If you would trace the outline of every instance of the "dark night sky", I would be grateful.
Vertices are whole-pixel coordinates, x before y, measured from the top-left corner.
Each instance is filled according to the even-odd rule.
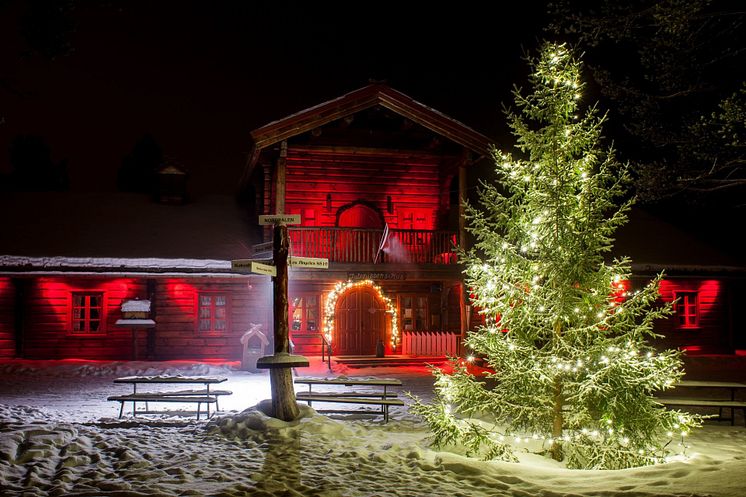
[[[15,0],[0,3],[0,53],[5,83],[0,92],[0,171],[8,172],[8,144],[18,134],[40,134],[50,144],[54,160],[67,159],[72,191],[114,191],[117,168],[143,133],[152,133],[169,161],[186,169],[191,174],[190,189],[195,193],[232,192],[245,162],[251,129],[366,85],[370,79],[383,80],[402,92],[461,121],[494,139],[505,132],[501,105],[513,102],[509,91],[527,75],[528,68],[521,55],[542,37],[544,2],[511,2],[509,12],[503,3],[476,1],[447,2],[274,2],[270,1],[174,2],[74,2],[72,54],[54,59],[25,54],[27,47],[19,31],[19,16],[26,2]]]

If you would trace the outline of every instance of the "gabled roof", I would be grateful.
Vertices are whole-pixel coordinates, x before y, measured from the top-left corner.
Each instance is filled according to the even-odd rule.
[[[374,83],[367,86],[265,125],[251,132],[254,146],[241,182],[245,182],[250,176],[262,150],[284,140],[312,130],[323,125],[378,105],[390,110],[470,150],[480,156],[489,154],[491,142],[487,137],[475,131],[464,124],[441,113],[382,83]]]

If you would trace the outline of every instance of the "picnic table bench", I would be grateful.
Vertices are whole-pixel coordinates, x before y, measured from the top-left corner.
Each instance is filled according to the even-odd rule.
[[[109,396],[107,400],[120,402],[120,408],[119,417],[122,417],[125,402],[132,402],[132,412],[134,417],[137,412],[137,402],[145,402],[145,412],[149,412],[149,402],[180,403],[197,403],[197,419],[200,418],[202,405],[205,404],[206,416],[210,417],[210,404],[215,404],[215,410],[219,410],[218,397],[222,395],[231,395],[232,391],[211,389],[211,385],[218,384],[227,381],[225,377],[174,376],[160,375],[156,376],[130,376],[113,379],[114,383],[125,383],[134,385],[132,394],[126,394]],[[150,385],[158,384],[179,385],[203,385],[202,389],[194,389],[147,392],[138,392],[138,385]]]
[[[328,409],[317,411],[320,412],[354,414],[375,414],[384,416],[384,423],[389,421],[389,406],[404,406],[404,402],[397,397],[397,393],[388,391],[388,387],[398,387],[403,384],[399,379],[376,378],[360,378],[338,377],[336,378],[295,378],[294,383],[308,385],[308,391],[302,391],[296,392],[296,399],[306,401],[310,407],[313,402],[323,402],[345,404],[376,405],[381,406],[379,411],[363,410]],[[366,391],[312,391],[313,385],[341,386],[354,387],[367,387]],[[375,387],[383,387],[381,390]],[[371,387],[376,388],[371,391]]]
[[[736,398],[737,391],[746,389],[746,383],[725,381],[683,380],[673,386],[680,391],[691,388],[698,389],[724,390],[729,392],[729,399],[713,398],[707,398],[701,395],[694,397],[685,396],[683,397],[668,397],[664,396],[656,397],[656,401],[667,407],[717,407],[719,410],[718,419],[723,420],[730,420],[732,427],[735,421],[735,411],[740,408],[744,416],[744,423],[746,427],[746,401],[738,400]],[[723,409],[730,409],[730,418],[723,417]]]

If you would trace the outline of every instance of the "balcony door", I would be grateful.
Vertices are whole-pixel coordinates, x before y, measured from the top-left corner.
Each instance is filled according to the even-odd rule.
[[[354,203],[340,208],[337,217],[337,225],[339,229],[335,242],[335,260],[340,262],[361,263],[370,263],[374,261],[384,225],[383,217],[381,213],[372,207],[363,203]]]
[[[334,355],[375,355],[376,345],[379,339],[385,342],[386,322],[385,307],[373,290],[369,288],[353,288],[340,297],[336,305],[334,333],[332,339]]]

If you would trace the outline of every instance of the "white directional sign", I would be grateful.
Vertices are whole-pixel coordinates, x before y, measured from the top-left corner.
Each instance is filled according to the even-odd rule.
[[[273,243],[272,241],[264,243],[258,244],[253,245],[253,249],[254,253],[258,253],[271,252],[273,249]]]
[[[324,269],[328,269],[328,258],[317,258],[303,257],[289,256],[289,265],[293,267],[306,267]]]
[[[289,224],[297,225],[301,223],[301,218],[300,214],[277,214],[273,215],[259,215],[259,225]]]
[[[256,262],[251,262],[251,272],[253,273],[274,276],[277,274],[275,266],[260,263]]]
[[[236,270],[242,270],[251,271],[251,263],[254,262],[250,259],[240,259],[236,260],[231,260],[231,269]]]
[[[271,265],[265,264],[249,259],[231,260],[231,269],[239,271],[248,271],[252,273],[265,275],[276,276],[276,267]]]

